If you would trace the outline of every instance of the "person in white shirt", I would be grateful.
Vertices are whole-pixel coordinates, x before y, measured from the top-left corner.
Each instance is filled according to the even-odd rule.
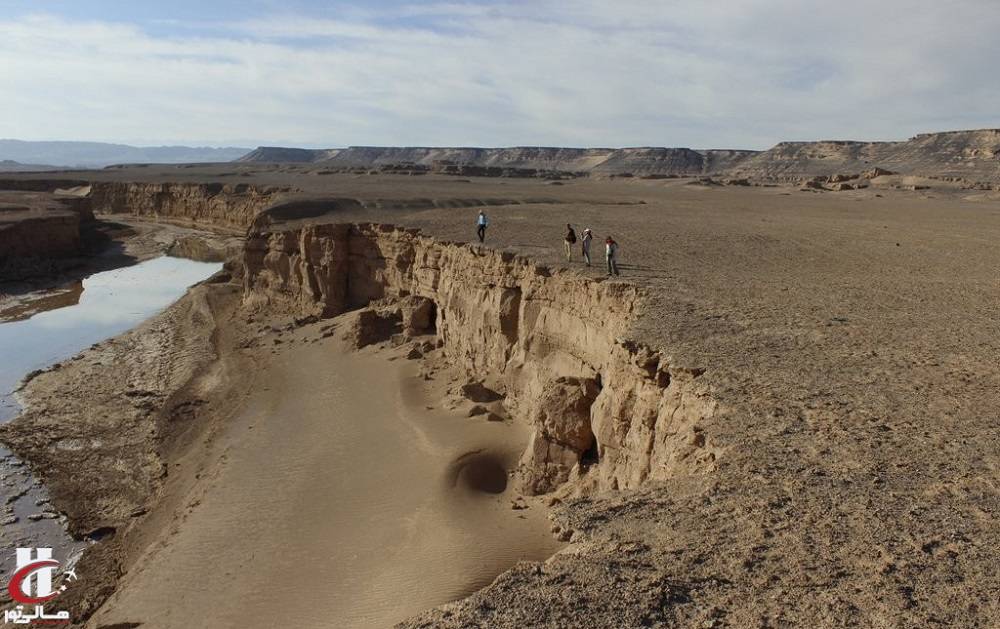
[[[593,239],[593,235],[590,228],[586,228],[583,233],[581,242],[582,244],[582,254],[587,266],[591,266],[590,249],[591,243]]]
[[[480,243],[484,243],[486,228],[489,223],[484,211],[480,211],[477,222],[477,233]]]
[[[614,275],[616,276],[620,274],[618,268],[616,258],[618,246],[611,236],[608,236],[605,241],[606,247],[606,255],[608,275]]]

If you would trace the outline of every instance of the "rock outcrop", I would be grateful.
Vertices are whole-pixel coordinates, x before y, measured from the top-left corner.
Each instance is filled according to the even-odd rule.
[[[412,329],[433,330],[450,359],[473,375],[496,382],[510,415],[532,426],[532,442],[522,459],[523,488],[532,493],[551,491],[574,473],[596,487],[636,487],[647,480],[711,470],[718,454],[698,424],[715,411],[715,403],[695,373],[671,367],[669,358],[623,338],[637,313],[641,296],[635,287],[621,282],[597,281],[570,272],[554,271],[513,254],[470,245],[440,242],[412,230],[385,225],[309,224],[287,227],[263,217],[249,230],[244,266],[244,306],[304,315],[327,316],[401,299],[400,316],[392,320]],[[433,325],[423,319],[433,313]]]

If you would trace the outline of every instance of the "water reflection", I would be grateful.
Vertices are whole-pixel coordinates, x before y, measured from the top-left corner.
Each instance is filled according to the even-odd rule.
[[[42,297],[28,300],[22,303],[0,310],[0,323],[27,319],[42,312],[66,307],[78,304],[84,288],[83,280],[76,280],[67,286],[52,290]]]
[[[45,368],[55,362],[73,355],[95,343],[124,332],[167,306],[182,295],[189,286],[206,278],[221,268],[221,264],[196,262],[179,258],[161,257],[132,266],[99,273],[83,280],[78,303],[39,313],[27,319],[0,323],[0,421],[11,419],[14,409],[10,394],[21,378],[33,370]]]

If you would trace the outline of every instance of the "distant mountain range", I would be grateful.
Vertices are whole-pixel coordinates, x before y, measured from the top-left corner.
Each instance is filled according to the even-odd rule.
[[[385,169],[399,164],[440,172],[468,172],[475,175],[476,170],[521,169],[644,176],[699,175],[712,174],[769,179],[796,179],[862,172],[876,167],[904,174],[954,177],[977,181],[1000,181],[1000,128],[920,134],[906,141],[892,142],[837,141],[783,142],[765,151],[647,147],[614,149],[596,148],[514,147],[510,148],[438,147],[373,147],[357,146],[340,149],[312,149],[261,147],[239,158],[240,162],[314,164],[322,168],[339,169],[366,168]]]
[[[174,146],[140,147],[121,144],[62,141],[26,141],[10,139],[0,139],[0,162],[17,162],[21,165],[46,165],[26,169],[42,169],[56,167],[79,168],[100,168],[116,164],[226,162],[235,160],[250,152],[249,148],[227,147],[222,148]]]

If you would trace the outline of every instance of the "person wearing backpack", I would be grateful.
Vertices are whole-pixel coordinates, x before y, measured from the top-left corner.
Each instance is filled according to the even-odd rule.
[[[572,261],[572,251],[573,245],[577,242],[577,238],[575,232],[570,224],[567,224],[567,232],[564,239],[565,254],[567,262]]]

